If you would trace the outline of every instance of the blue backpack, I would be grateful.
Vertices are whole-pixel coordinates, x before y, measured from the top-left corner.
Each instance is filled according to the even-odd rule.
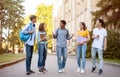
[[[21,41],[25,42],[31,37],[32,40],[32,34],[26,34],[22,33],[22,30],[20,30],[19,35]],[[32,29],[32,25],[30,24],[31,29]]]

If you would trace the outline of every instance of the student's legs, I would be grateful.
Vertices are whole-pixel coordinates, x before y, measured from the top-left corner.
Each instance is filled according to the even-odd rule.
[[[103,67],[103,50],[99,49],[98,50],[99,62],[99,69],[102,69]]]
[[[67,47],[63,47],[62,50],[62,54],[63,58],[62,63],[62,69],[64,69],[66,64],[67,56]]]
[[[86,53],[87,45],[85,44],[83,45],[82,46],[82,69],[85,69],[86,59]]]
[[[42,68],[43,66],[43,58],[44,46],[43,44],[39,44],[38,47],[38,68]]]
[[[62,53],[62,48],[58,46],[56,46],[57,55],[57,59],[58,65],[59,70],[62,70],[62,66],[61,59],[61,53],[62,55],[61,51]]]
[[[26,45],[26,72],[30,72],[31,68],[30,70],[31,65],[31,61],[33,52],[33,46],[31,46],[27,44]]]
[[[43,67],[45,67],[45,63],[47,56],[47,50],[45,46],[44,47],[43,58]]]
[[[92,58],[92,66],[95,67],[96,67],[96,59],[95,61],[96,57],[97,48],[92,48],[91,52]]]
[[[81,66],[81,62],[80,58],[81,54],[81,46],[77,46],[77,50],[76,48],[77,52],[77,55],[76,53],[77,57],[77,63],[79,69]]]

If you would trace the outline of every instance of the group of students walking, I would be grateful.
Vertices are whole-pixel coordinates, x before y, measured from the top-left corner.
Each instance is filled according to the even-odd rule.
[[[85,73],[86,55],[87,46],[87,42],[89,42],[91,40],[90,37],[89,31],[88,31],[86,26],[84,22],[80,22],[79,29],[76,34],[74,34],[70,35],[68,29],[65,28],[66,24],[66,22],[65,20],[61,20],[60,23],[60,28],[57,29],[53,34],[53,38],[56,39],[56,48],[57,56],[58,68],[58,72],[61,73],[65,71],[65,67],[67,58],[67,40],[69,40],[73,37],[77,37],[75,38],[79,40],[77,41],[76,42],[76,47],[77,65],[78,65],[77,72],[84,73]],[[96,25],[94,29],[93,28],[93,33],[92,37],[93,41],[91,49],[92,61],[92,67],[91,72],[94,72],[96,68],[96,60],[95,62],[96,57],[96,53],[98,53],[99,59],[99,71],[98,73],[99,75],[103,73],[103,51],[106,50],[107,46],[107,32],[104,26],[105,26],[104,21],[102,19],[98,19],[96,22]],[[26,74],[29,75],[32,73],[36,73],[35,72],[31,70],[31,61],[33,52],[33,48],[36,37],[36,29],[35,27],[36,17],[35,15],[31,15],[30,18],[31,22],[24,27],[22,31],[22,32],[26,34],[30,34],[32,36],[25,42],[26,52]],[[38,30],[37,36],[38,46],[38,65],[39,73],[43,73],[47,72],[46,68],[45,67],[47,55],[47,43],[48,37],[46,35],[45,27],[46,27],[45,23],[40,23]],[[30,24],[32,24],[32,29],[30,25]],[[81,42],[77,42],[80,41],[81,40]],[[82,40],[80,39],[82,38]]]

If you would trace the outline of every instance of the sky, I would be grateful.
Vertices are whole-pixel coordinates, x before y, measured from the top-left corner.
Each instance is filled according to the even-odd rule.
[[[45,3],[46,5],[50,5],[54,3],[56,1],[54,0],[25,0],[25,2],[21,4],[24,6],[25,10],[25,17],[26,15],[35,14],[36,10],[36,7],[42,3]]]

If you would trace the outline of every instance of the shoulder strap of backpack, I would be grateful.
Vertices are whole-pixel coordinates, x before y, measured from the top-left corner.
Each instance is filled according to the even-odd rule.
[[[56,37],[57,39],[59,29],[59,27],[56,32]]]
[[[33,26],[32,28],[32,23],[30,23],[30,27],[32,30]],[[32,34],[29,35],[31,35],[30,40],[32,40]]]

